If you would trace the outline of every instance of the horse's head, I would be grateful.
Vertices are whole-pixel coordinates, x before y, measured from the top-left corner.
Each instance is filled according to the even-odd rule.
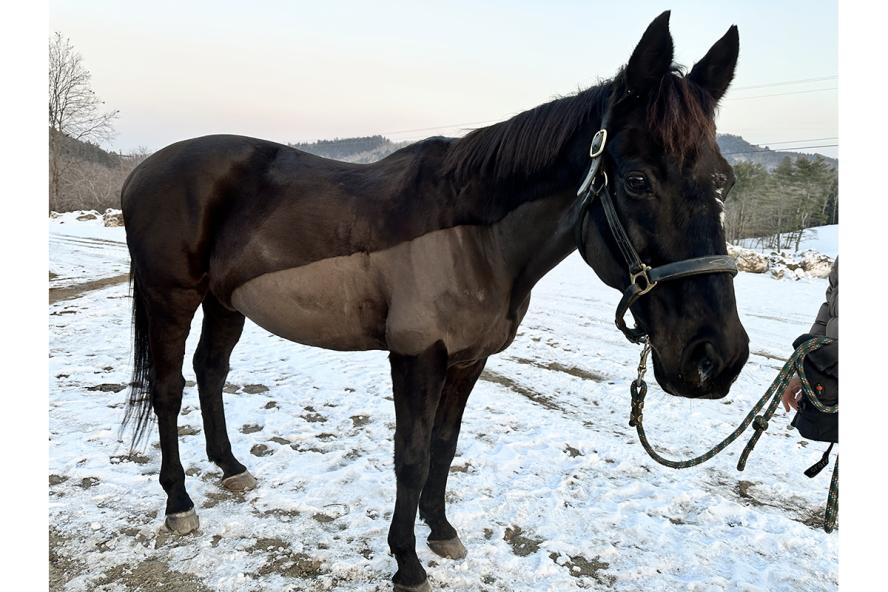
[[[714,111],[733,78],[739,47],[737,27],[732,27],[685,76],[673,64],[673,43],[668,28],[668,11],[651,23],[625,67],[613,82],[607,141],[601,159],[601,171],[606,174],[613,207],[641,261],[653,267],[704,256],[726,255],[723,203],[734,181],[733,172],[716,145]],[[650,338],[657,381],[670,394],[691,397],[718,398],[725,396],[748,357],[748,337],[738,317],[731,274],[711,273],[662,282],[632,305],[631,310],[637,322]],[[583,236],[588,246],[585,252],[602,281],[623,291],[629,283],[627,266],[601,205],[592,206]]]

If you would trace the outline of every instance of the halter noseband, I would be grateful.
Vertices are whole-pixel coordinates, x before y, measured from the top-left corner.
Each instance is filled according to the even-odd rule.
[[[713,273],[729,273],[734,277],[738,272],[735,260],[729,256],[715,255],[682,260],[654,267],[644,264],[633,246],[619,218],[609,191],[607,173],[602,169],[601,161],[607,139],[607,123],[613,104],[605,112],[600,129],[593,138],[590,148],[591,165],[588,172],[577,193],[580,198],[578,216],[574,228],[575,238],[580,254],[591,268],[591,263],[586,256],[584,227],[590,208],[597,196],[600,200],[611,232],[628,267],[629,283],[616,310],[615,324],[632,343],[643,343],[647,337],[646,331],[637,326],[630,329],[625,322],[625,314],[640,297],[649,292],[660,282]],[[601,179],[596,186],[600,171]]]

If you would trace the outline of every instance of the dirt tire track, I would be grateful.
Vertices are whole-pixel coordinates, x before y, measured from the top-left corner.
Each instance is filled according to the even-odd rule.
[[[129,280],[129,274],[122,274],[116,276],[94,280],[74,285],[59,287],[49,287],[49,305],[62,301],[76,298],[87,292],[93,291],[125,282]]]

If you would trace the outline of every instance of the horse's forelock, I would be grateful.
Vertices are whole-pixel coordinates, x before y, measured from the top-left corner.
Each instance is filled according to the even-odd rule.
[[[677,67],[662,77],[658,87],[651,95],[646,111],[647,127],[659,140],[667,154],[678,159],[679,165],[702,146],[713,146],[716,140],[714,115],[717,103],[708,92],[683,75]]]

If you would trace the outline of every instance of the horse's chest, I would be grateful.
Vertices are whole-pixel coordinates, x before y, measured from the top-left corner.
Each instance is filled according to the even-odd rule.
[[[296,342],[337,350],[385,349],[405,354],[419,353],[438,341],[443,341],[454,359],[472,359],[486,356],[504,348],[514,336],[519,320],[507,318],[511,281],[489,261],[471,228],[452,228],[431,233],[382,251],[330,258],[295,268],[264,274],[237,288],[232,295],[232,305],[269,331]]]

